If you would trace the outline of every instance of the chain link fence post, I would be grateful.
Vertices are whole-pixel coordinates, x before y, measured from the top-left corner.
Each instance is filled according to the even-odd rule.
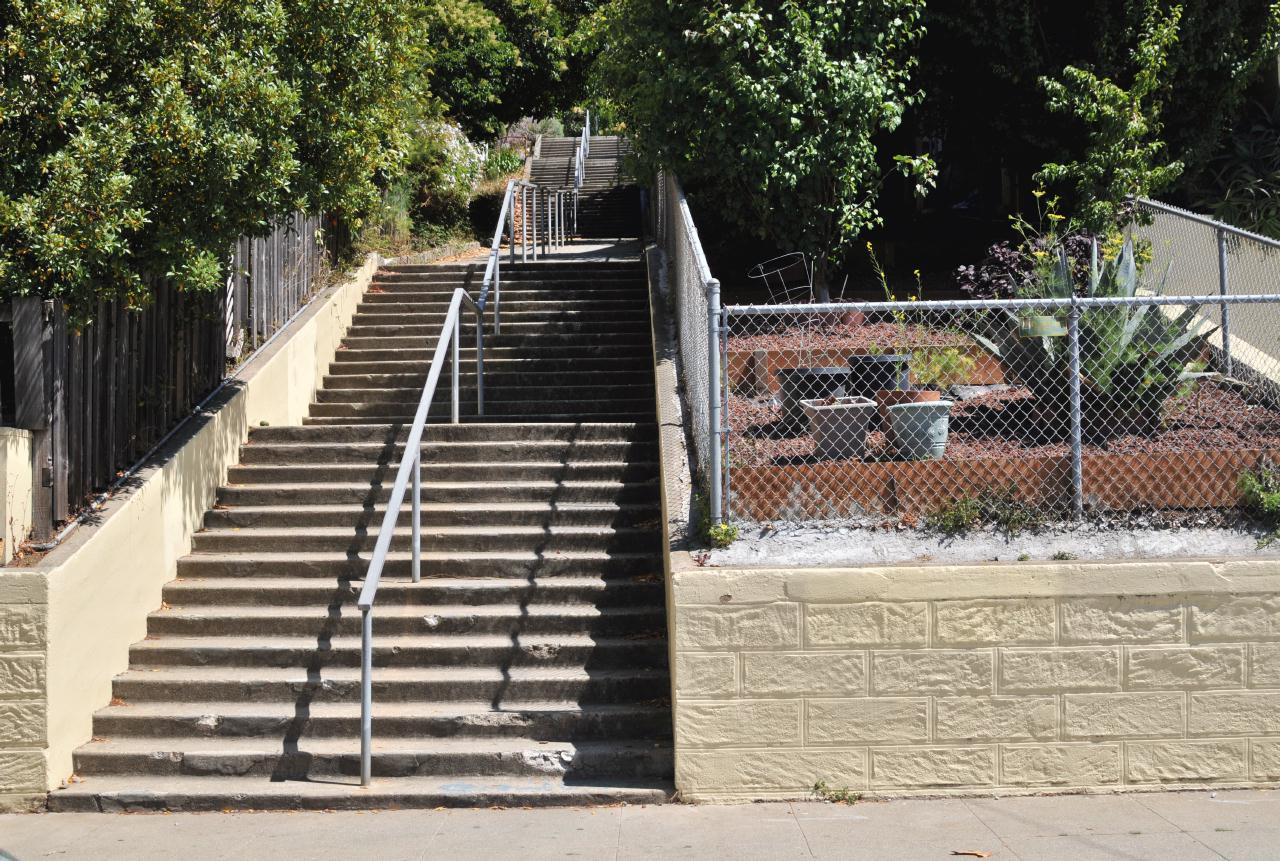
[[[1227,303],[1223,302],[1220,307],[1220,317],[1222,341],[1222,361],[1223,371],[1226,376],[1232,376],[1232,362],[1230,338],[1230,309]],[[1217,248],[1218,252],[1219,286],[1220,295],[1224,297],[1229,296],[1229,282],[1226,232],[1220,226],[1216,231]]]
[[[719,280],[714,278],[707,281],[708,354],[707,359],[709,414],[708,428],[710,453],[709,476],[709,509],[712,523],[719,526],[723,521],[722,492],[723,488],[722,425],[721,409],[722,405],[720,356],[721,350],[721,301]]]
[[[1080,310],[1073,296],[1072,304],[1068,313],[1068,326],[1070,425],[1072,497],[1072,506],[1074,517],[1078,520],[1083,518],[1084,510],[1082,446],[1081,367],[1080,354],[1080,336],[1079,332]]]

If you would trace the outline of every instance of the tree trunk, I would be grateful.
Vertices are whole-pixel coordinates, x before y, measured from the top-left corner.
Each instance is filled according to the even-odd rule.
[[[812,290],[817,302],[822,303],[831,303],[831,296],[827,280],[829,265],[825,254],[820,253],[814,256],[812,268]]]

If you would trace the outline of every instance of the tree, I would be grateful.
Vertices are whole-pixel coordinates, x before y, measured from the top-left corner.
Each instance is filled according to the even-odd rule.
[[[1167,147],[1160,137],[1161,92],[1164,86],[1171,48],[1177,43],[1181,6],[1163,12],[1153,5],[1133,55],[1137,66],[1129,89],[1087,70],[1069,66],[1064,69],[1061,80],[1042,78],[1051,110],[1073,116],[1085,127],[1086,149],[1079,159],[1062,163],[1048,163],[1036,177],[1045,182],[1070,182],[1075,194],[1077,219],[1088,232],[1105,233],[1117,227],[1130,195],[1148,196],[1170,185],[1184,169],[1181,161],[1160,162]]]
[[[99,298],[120,298],[137,305],[147,301],[146,276],[166,276],[182,289],[213,289],[221,284],[228,250],[236,236],[265,230],[272,218],[297,208],[357,213],[377,199],[374,176],[398,161],[414,77],[411,0],[235,0],[214,4],[182,0],[9,0],[0,37],[0,286],[7,295],[38,295],[63,300],[76,318],[87,319]]]
[[[876,145],[877,136],[898,126],[906,107],[916,99],[909,86],[915,47],[921,35],[922,0],[879,0],[875,2],[685,3],[672,0],[621,0],[605,10],[597,66],[603,88],[613,94],[641,162],[651,168],[665,164],[690,183],[703,186],[711,203],[740,228],[806,252],[815,258],[815,286],[824,291],[827,267],[864,230],[880,223],[875,198],[887,171]],[[930,177],[929,160],[899,156],[898,166],[925,181]]]

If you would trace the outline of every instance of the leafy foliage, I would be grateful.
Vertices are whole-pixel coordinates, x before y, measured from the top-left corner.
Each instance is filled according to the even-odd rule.
[[[598,34],[600,87],[611,92],[642,164],[651,169],[662,163],[678,172],[690,187],[701,187],[708,201],[740,228],[816,257],[815,280],[822,285],[826,262],[836,258],[863,231],[880,222],[875,199],[888,169],[901,170],[928,184],[932,179],[932,163],[926,158],[899,156],[889,167],[881,163],[877,136],[900,125],[905,108],[918,99],[909,84],[921,32],[922,0],[880,0],[874,3],[784,2],[762,6],[754,2],[676,3],[663,0],[618,0],[605,10]]]
[[[298,208],[356,214],[376,201],[375,173],[393,169],[402,148],[403,106],[414,79],[410,0],[238,0],[214,5],[183,0],[26,0],[10,4],[0,44],[6,62],[0,67],[0,282],[8,295],[37,295],[63,299],[77,318],[84,319],[99,298],[121,297],[137,305],[148,300],[143,276],[167,276],[184,289],[213,289],[221,283],[224,258],[235,236],[264,230],[273,216]]]
[[[1220,220],[1280,239],[1280,99],[1269,106],[1255,101],[1233,131],[1222,150],[1208,163],[1206,179],[1199,191],[1197,206],[1210,211]]]
[[[1263,520],[1273,531],[1260,543],[1265,544],[1270,543],[1280,537],[1280,471],[1269,464],[1265,464],[1256,471],[1245,471],[1239,476],[1238,487],[1241,494],[1243,507],[1248,511]]]
[[[1046,164],[1037,179],[1049,183],[1065,181],[1074,188],[1080,221],[1086,229],[1101,233],[1117,227],[1130,195],[1148,196],[1170,185],[1184,169],[1178,161],[1161,162],[1166,147],[1161,135],[1159,92],[1164,85],[1171,47],[1177,43],[1182,7],[1175,6],[1163,15],[1153,4],[1134,53],[1137,69],[1128,89],[1094,72],[1068,65],[1063,71],[1061,80],[1042,79],[1051,110],[1073,115],[1085,126],[1088,143],[1082,156],[1074,161]]]
[[[985,488],[976,494],[965,494],[948,502],[926,516],[926,527],[948,536],[963,534],[984,525],[992,525],[1009,537],[1044,526],[1044,515],[1036,508],[1018,498],[1016,485],[999,488]]]

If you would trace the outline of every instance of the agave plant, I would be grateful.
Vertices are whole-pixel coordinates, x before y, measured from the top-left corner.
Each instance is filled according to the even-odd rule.
[[[1190,380],[1212,375],[1187,368],[1207,351],[1207,338],[1217,329],[1201,316],[1199,305],[1190,305],[1175,316],[1165,310],[1173,306],[1119,305],[1082,309],[1079,321],[1082,426],[1086,439],[1094,440],[1134,433],[1150,435],[1160,430],[1163,404]],[[1019,338],[1017,314],[1004,309],[988,316],[985,331],[973,335],[1000,359],[1007,375],[1032,391],[1040,416],[1057,427],[1045,429],[1052,434],[1064,429],[1069,418],[1070,367],[1069,342],[1066,338]],[[1127,239],[1115,257],[1100,264],[1095,251],[1090,263],[1086,296],[1131,298],[1142,293],[1162,295],[1167,273],[1156,290],[1143,290],[1132,243]],[[1064,259],[1059,266],[1065,269],[1070,266]]]

